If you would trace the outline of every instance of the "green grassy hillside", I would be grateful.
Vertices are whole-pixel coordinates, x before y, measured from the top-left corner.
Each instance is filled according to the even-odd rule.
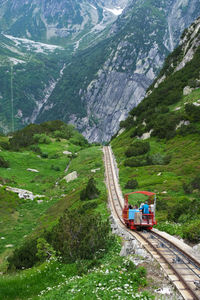
[[[6,299],[94,299],[98,297],[102,299],[110,299],[117,296],[125,298],[135,293],[135,299],[153,299],[149,292],[145,291],[147,285],[146,272],[143,267],[137,267],[128,259],[120,257],[121,242],[110,235],[110,227],[107,221],[108,216],[106,188],[104,182],[104,172],[102,147],[88,144],[83,137],[70,126],[58,121],[44,123],[40,125],[31,125],[17,132],[11,137],[0,136],[0,162],[1,166],[0,209],[1,224],[0,237],[0,271],[2,275],[0,281],[1,298]],[[40,195],[33,200],[27,199],[21,199],[14,193],[7,190],[7,186],[26,189]],[[78,178],[67,183],[64,177],[76,170]],[[95,188],[88,183],[92,177]],[[27,171],[27,168],[35,169],[40,172]],[[80,197],[81,192],[85,189],[84,197]],[[72,154],[63,154],[67,150]]]
[[[114,136],[111,143],[119,165],[120,171],[120,182],[124,192],[130,192],[130,189],[126,189],[127,184],[137,190],[148,190],[157,193],[158,198],[157,205],[157,212],[158,228],[165,230],[170,233],[178,235],[190,241],[195,243],[200,241],[200,223],[199,219],[200,213],[200,147],[200,99],[199,76],[200,69],[199,62],[200,49],[197,43],[199,32],[196,31],[195,37],[191,34],[199,22],[198,19],[185,34],[187,38],[184,42],[183,46],[179,46],[167,59],[163,69],[158,78],[163,78],[162,82],[156,85],[157,79],[149,89],[149,93],[138,106],[133,109],[126,120],[122,121],[120,125],[124,130],[119,136]],[[195,47],[195,52],[192,59],[188,62],[179,70],[174,69],[184,60],[184,53],[191,47]]]

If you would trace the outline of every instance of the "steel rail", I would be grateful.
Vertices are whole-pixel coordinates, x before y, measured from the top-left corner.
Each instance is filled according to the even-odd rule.
[[[177,247],[172,243],[168,240],[164,238],[160,235],[156,233],[154,236],[154,232],[151,232],[151,234],[155,240],[156,239],[158,242],[162,242],[164,244],[160,247],[163,247],[164,246],[167,250],[172,252],[176,257],[179,255],[181,255],[181,263],[182,263],[196,276],[200,279],[200,274],[199,274],[194,270],[196,269],[192,269],[189,265],[190,264],[194,267],[199,271],[200,271],[200,267],[196,264],[199,264],[196,260],[192,258],[189,254]]]
[[[113,187],[115,192],[115,196],[120,206],[122,212],[122,206],[120,200],[115,183],[114,177],[114,173],[110,156],[110,151],[109,153],[108,147],[104,147],[105,166],[107,175],[107,184],[111,201],[112,206],[121,224],[127,232],[128,232],[132,235],[134,235],[132,231],[126,227],[121,215],[119,213],[116,208],[116,206],[113,194],[112,187]],[[192,299],[196,300],[200,299],[198,295],[195,292],[188,284],[181,275],[175,268],[165,257],[149,240],[140,233],[136,232],[138,236],[144,240],[161,258],[172,270],[184,287],[192,297]],[[154,235],[156,235],[163,239],[168,243],[179,250],[180,252],[184,252],[184,251],[180,249],[170,241],[169,241],[165,238],[164,238],[157,233],[153,232],[150,233]],[[187,257],[188,255],[188,260],[194,262],[195,266],[199,264],[199,263],[194,260],[194,258],[189,255],[190,254],[185,253]],[[110,167],[110,171],[109,169],[108,164],[109,162]],[[112,176],[112,178],[110,181],[110,176]],[[108,174],[111,173],[111,175]]]
[[[141,233],[137,232],[137,234],[147,242],[153,249],[164,261],[173,271],[174,273],[185,288],[185,290],[186,290],[192,295],[192,299],[195,300],[199,300],[199,297],[194,291],[188,284],[181,275],[176,269],[173,265],[174,264],[170,263],[164,255],[143,235]]]
[[[169,244],[178,252],[182,255],[193,265],[199,270],[200,270],[200,263],[193,257],[188,253],[181,249],[172,242],[170,241],[166,238],[162,236],[158,233],[154,231],[153,231],[150,233],[158,237]],[[200,275],[198,275],[199,276],[200,278]]]

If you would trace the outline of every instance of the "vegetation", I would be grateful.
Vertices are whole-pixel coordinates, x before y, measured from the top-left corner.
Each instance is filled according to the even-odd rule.
[[[5,160],[1,155],[0,158],[0,168],[8,168],[9,166],[9,162]]]
[[[200,90],[198,86],[200,68],[196,66],[200,56],[200,48],[198,48],[192,60],[183,68],[180,71],[174,72],[170,68],[171,62],[174,61],[174,69],[180,60],[182,53],[179,48],[169,56],[160,77],[164,74],[168,77],[156,88],[150,87],[152,93],[147,97],[135,108],[130,112],[129,116],[125,121],[121,122],[121,127],[126,129],[122,134],[117,137],[113,138],[111,143],[119,165],[120,171],[120,182],[124,192],[128,192],[129,186],[126,181],[131,182],[133,178],[139,182],[140,189],[155,192],[157,193],[157,210],[158,228],[166,231],[171,234],[176,234],[186,239],[191,242],[196,243],[200,241],[199,221],[200,213],[199,209],[200,185],[200,175],[198,166],[200,165],[199,143],[200,125],[200,110],[199,106]],[[183,88],[188,85],[194,88],[188,95],[183,96]],[[148,133],[150,137],[144,141],[140,139],[144,133]],[[133,190],[138,187],[133,185]],[[137,145],[136,149],[134,149],[134,145]],[[137,203],[138,199],[133,200]]]
[[[30,190],[35,194],[43,193],[44,197],[37,196],[34,200],[26,199],[21,199],[14,193],[7,191],[4,187],[0,188],[1,245],[0,250],[0,271],[4,273],[0,280],[0,287],[2,299],[25,299],[29,298],[60,299],[76,299],[75,290],[80,286],[79,297],[94,299],[98,295],[106,299],[117,295],[122,296],[136,294],[135,299],[152,299],[151,295],[143,290],[147,284],[145,271],[143,267],[137,267],[130,261],[119,256],[120,243],[110,235],[106,205],[106,191],[104,183],[104,170],[100,146],[84,146],[80,143],[72,144],[72,138],[56,140],[55,131],[50,131],[38,141],[38,145],[34,144],[21,148],[16,151],[5,149],[1,146],[3,156],[10,161],[10,170],[5,169],[0,181],[6,185],[18,187]],[[78,176],[76,180],[66,183],[64,177],[67,164],[69,173],[77,170]],[[87,198],[80,202],[80,195],[84,186]],[[40,173],[26,172],[28,166],[34,169],[38,169]],[[63,153],[66,148],[73,154],[69,156]],[[43,143],[46,136],[51,139],[51,143]],[[41,153],[47,153],[49,158],[43,158]],[[97,170],[91,178],[93,168]],[[9,138],[1,137],[7,142]],[[61,170],[54,170],[57,166]],[[35,133],[30,135],[45,133]]]
[[[83,200],[91,200],[97,198],[98,198],[98,197],[100,193],[100,192],[97,188],[93,177],[91,178],[90,178],[85,189],[82,190],[80,194],[80,199]]]
[[[88,143],[81,134],[76,131],[72,125],[68,125],[58,120],[56,121],[50,121],[43,123],[39,125],[35,124],[31,124],[24,128],[18,131],[14,132],[12,137],[9,141],[9,145],[5,147],[11,150],[18,150],[21,148],[25,148],[31,146],[34,152],[35,151],[41,152],[40,151],[37,145],[33,146],[31,145],[38,144],[50,144],[51,142],[50,137],[55,138],[53,137],[60,138],[70,140],[72,144],[74,144],[82,146],[86,146]]]
[[[193,125],[193,131],[195,127],[197,132],[198,130],[197,122],[199,121],[199,107],[189,103],[184,106],[184,102],[182,102],[183,88],[191,83],[191,78],[195,78],[198,79],[200,70],[197,65],[200,55],[200,49],[198,49],[195,54],[193,59],[181,70],[173,73],[164,80],[157,88],[153,89],[152,93],[147,97],[135,108],[131,111],[128,118],[124,121],[122,121],[120,126],[128,129],[132,128],[132,137],[141,136],[145,132],[152,130],[151,136],[155,136],[161,139],[172,139],[176,134],[181,133],[176,131],[177,126],[181,120],[188,121]],[[177,58],[177,53],[176,51],[172,53],[173,59]],[[182,108],[175,111],[174,108],[179,107],[180,103]]]

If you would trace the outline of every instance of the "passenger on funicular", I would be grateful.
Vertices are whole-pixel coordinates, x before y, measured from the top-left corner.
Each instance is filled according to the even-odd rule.
[[[142,217],[147,220],[147,223],[149,223],[149,216],[148,216],[150,212],[149,209],[148,201],[145,201],[145,203],[142,207],[142,212],[145,216]]]
[[[129,207],[129,220],[134,220],[135,218],[135,213],[138,212],[139,212],[138,206],[136,204],[133,208],[130,204]]]

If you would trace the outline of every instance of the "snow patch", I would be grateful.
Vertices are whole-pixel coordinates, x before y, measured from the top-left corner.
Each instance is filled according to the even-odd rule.
[[[15,65],[25,63],[25,61],[18,59],[10,57],[9,60]]]
[[[117,16],[121,15],[123,11],[123,9],[119,7],[114,8],[110,9],[112,8],[108,8],[104,7],[104,10],[106,10]]]
[[[98,9],[94,6],[90,4],[89,4],[93,9],[97,10]]]
[[[31,50],[31,49],[38,53],[45,53],[45,51],[49,51],[52,52],[56,50],[57,49],[63,50],[65,48],[59,47],[61,46],[47,44],[38,42],[24,38],[20,38],[14,37],[10,35],[3,35],[7,38],[13,41],[16,45],[17,46],[22,44],[28,49],[26,50]]]

